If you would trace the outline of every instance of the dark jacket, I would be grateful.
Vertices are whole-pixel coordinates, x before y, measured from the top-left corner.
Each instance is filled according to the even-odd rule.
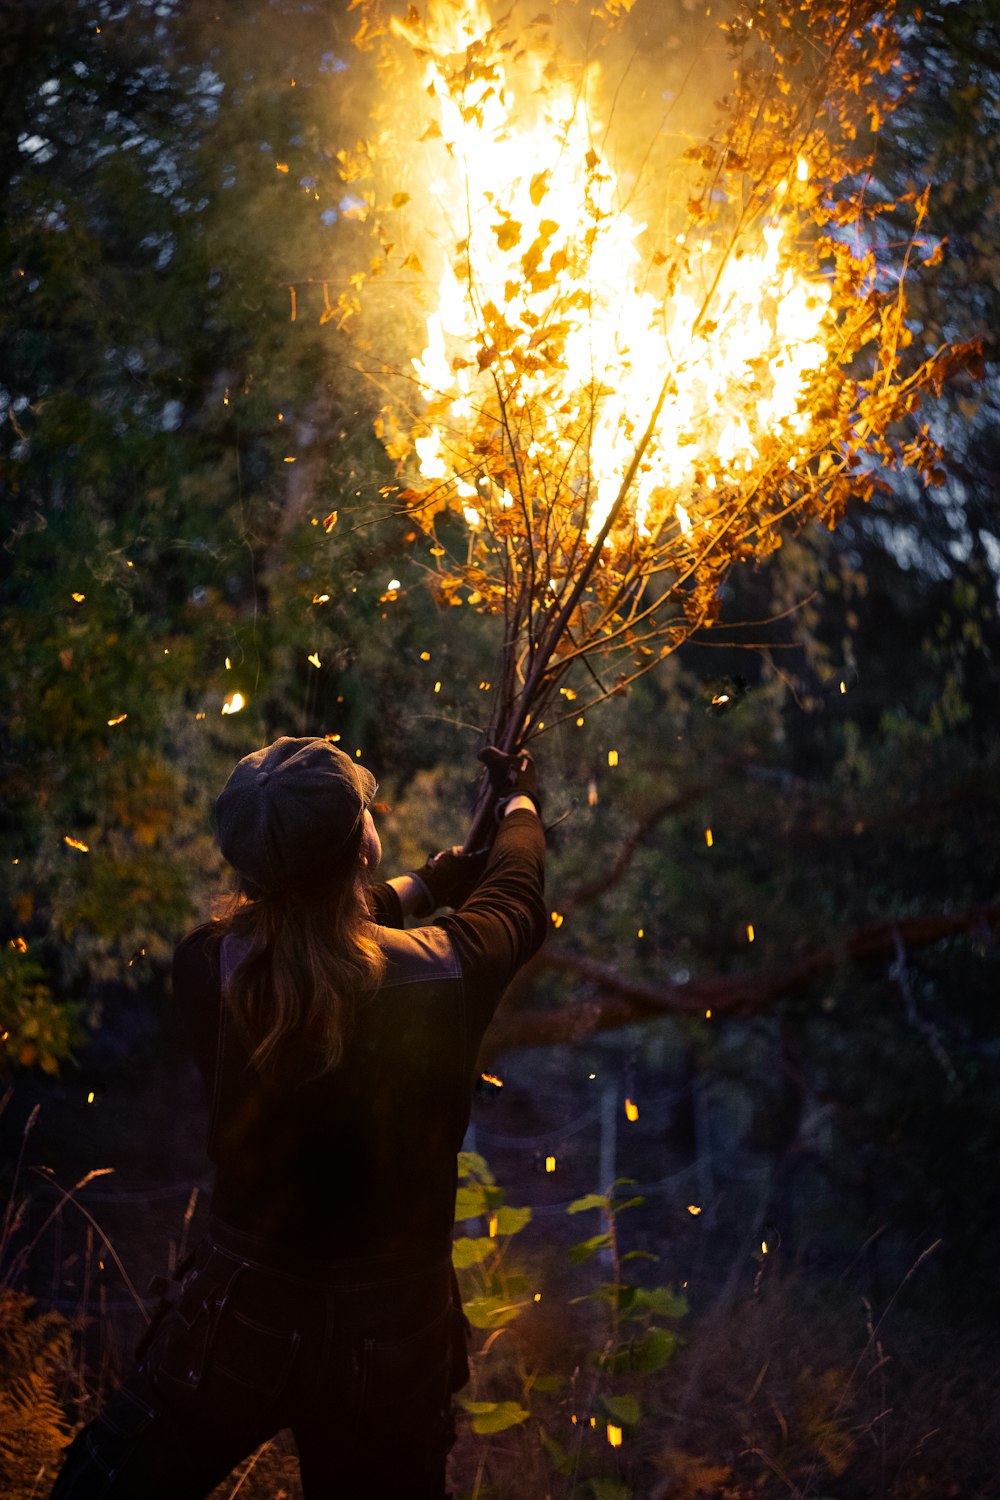
[[[212,1207],[214,1216],[273,1245],[276,1254],[317,1261],[364,1256],[371,1261],[438,1257],[450,1239],[456,1183],[456,1156],[467,1128],[479,1045],[500,998],[518,968],[539,948],[547,925],[543,894],[544,838],[537,816],[522,810],[503,819],[482,879],[462,909],[429,925],[404,931],[398,899],[390,886],[375,887],[370,898],[388,968],[378,993],[356,1011],[341,1063],[317,1080],[286,1086],[268,1085],[248,1067],[248,1055],[221,1000],[220,943],[212,925],[199,928],[179,943],[174,959],[174,992],[212,1101],[209,1152],[217,1168]],[[241,954],[227,938],[225,960],[231,973]],[[302,1077],[314,1066],[304,1054]]]

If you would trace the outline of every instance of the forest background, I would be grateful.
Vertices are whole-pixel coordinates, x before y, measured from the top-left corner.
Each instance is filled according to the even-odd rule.
[[[980,1],[903,8],[915,88],[879,133],[879,173],[890,191],[931,182],[926,232],[947,245],[909,314],[928,344],[983,334],[986,377],[945,389],[934,422],[949,451],[948,480],[932,492],[901,478],[832,531],[806,531],[726,587],[722,624],[539,749],[551,810],[573,809],[552,843],[548,944],[497,1018],[475,1113],[476,1141],[513,1204],[533,1207],[487,1233],[499,1193],[469,1178],[470,1244],[466,1292],[483,1303],[472,1410],[457,1456],[461,1494],[983,1496],[997,1493],[996,1198],[1000,882],[997,712],[1000,426],[996,387],[999,6]],[[370,88],[344,7],[301,3],[88,4],[42,0],[1,10],[0,499],[4,579],[0,1025],[4,1093],[0,1471],[10,1496],[40,1494],[62,1440],[96,1408],[141,1330],[147,1279],[181,1256],[205,1212],[200,1093],[169,1015],[169,950],[225,878],[211,834],[210,804],[236,758],[280,733],[336,735],[378,775],[387,867],[408,868],[464,834],[493,671],[488,620],[437,604],[424,583],[427,541],[379,501],[394,473],[372,430],[377,398],[356,376],[351,336],[327,316],[330,289],[366,251],[355,197],[341,170]],[[705,31],[700,7],[637,5],[631,21],[665,78]],[[292,1462],[280,1443],[256,1461],[242,1494],[292,1492]],[[608,1170],[638,1182],[627,1215],[610,1187]]]

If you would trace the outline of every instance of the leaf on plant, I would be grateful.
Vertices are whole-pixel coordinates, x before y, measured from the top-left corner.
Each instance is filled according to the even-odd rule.
[[[590,1193],[574,1201],[566,1209],[567,1214],[575,1214],[593,1208],[599,1208],[608,1209],[608,1200],[604,1195],[596,1193]]]
[[[640,1339],[623,1349],[615,1356],[614,1367],[618,1372],[627,1371],[644,1374],[654,1373],[668,1362],[675,1350],[678,1336],[672,1331],[655,1326],[648,1329]]]
[[[529,1418],[530,1412],[513,1401],[497,1402],[478,1402],[459,1399],[461,1404],[471,1417],[471,1425],[474,1432],[483,1435],[499,1433],[523,1422]]]
[[[457,1269],[467,1269],[486,1260],[496,1249],[495,1241],[488,1237],[460,1237],[453,1242],[453,1263]]]
[[[461,1186],[457,1189],[454,1216],[456,1222],[477,1218],[485,1212],[486,1204],[485,1192],[480,1185],[470,1186]]]
[[[569,1254],[572,1262],[577,1265],[589,1258],[598,1251],[609,1247],[613,1241],[610,1232],[603,1232],[571,1247]]]
[[[506,1297],[496,1296],[473,1297],[463,1302],[464,1310],[471,1324],[475,1327],[491,1331],[503,1327],[518,1317],[527,1304],[523,1302],[511,1303]]]
[[[642,1409],[638,1400],[635,1396],[628,1394],[613,1396],[601,1396],[601,1402],[611,1417],[624,1426],[636,1426],[642,1419]]]
[[[531,1207],[517,1207],[503,1206],[498,1209],[496,1216],[498,1235],[512,1235],[518,1232],[530,1222],[532,1215]]]

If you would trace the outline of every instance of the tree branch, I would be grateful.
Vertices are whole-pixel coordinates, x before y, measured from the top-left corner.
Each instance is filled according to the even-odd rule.
[[[677,984],[632,978],[613,966],[556,946],[544,947],[524,973],[529,979],[548,969],[574,975],[597,993],[574,1005],[548,1009],[519,1008],[510,990],[485,1040],[488,1058],[516,1048],[577,1042],[595,1033],[676,1013],[730,1012],[755,1013],[847,964],[858,965],[895,956],[900,942],[909,951],[933,945],[952,935],[977,930],[1000,931],[1000,902],[945,915],[931,915],[864,925],[792,963],[760,973],[728,973]]]

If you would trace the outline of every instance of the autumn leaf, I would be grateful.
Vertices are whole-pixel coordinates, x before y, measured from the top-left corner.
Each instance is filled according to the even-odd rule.
[[[520,242],[522,225],[514,220],[508,219],[493,227],[500,250],[505,252],[515,247]]]

